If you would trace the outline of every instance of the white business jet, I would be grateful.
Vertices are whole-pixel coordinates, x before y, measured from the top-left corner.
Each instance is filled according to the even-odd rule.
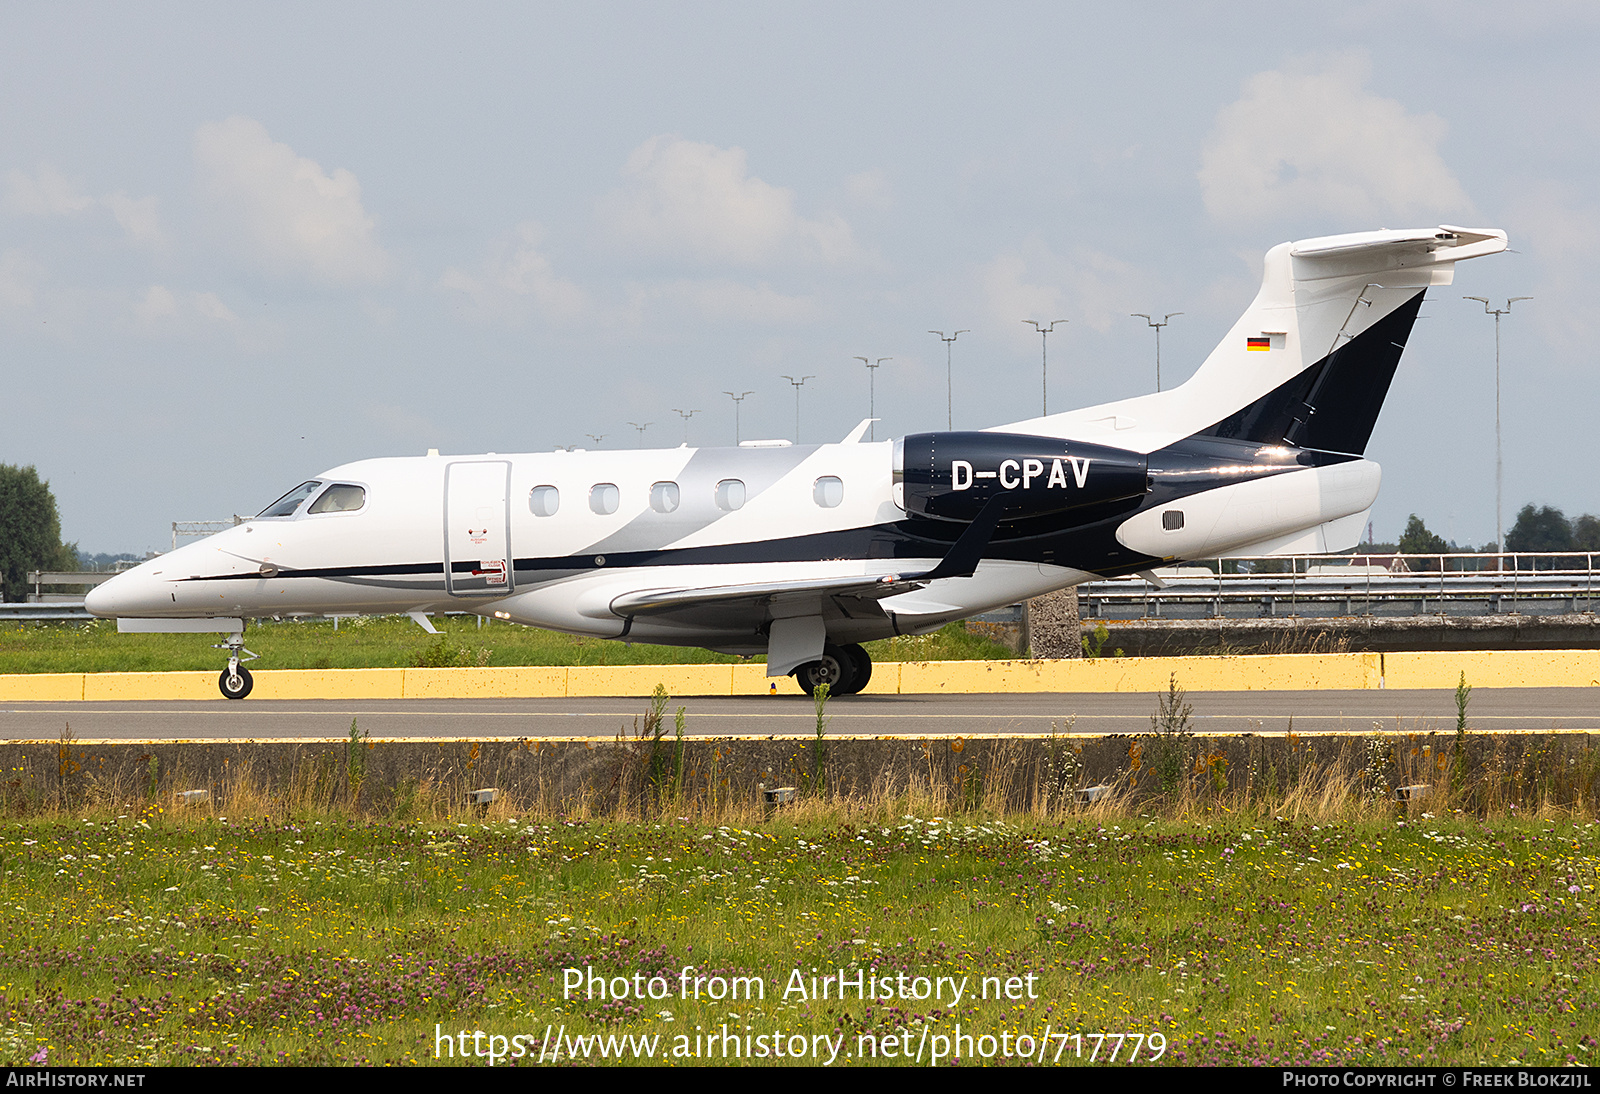
[[[1451,284],[1455,262],[1506,249],[1504,231],[1447,227],[1342,235],[1282,244],[1267,252],[1261,291],[1242,317],[1189,381],[1168,391],[973,432],[935,432],[864,444],[865,421],[839,444],[748,443],[739,447],[369,459],[336,467],[292,489],[251,521],[149,561],[101,585],[87,597],[90,613],[118,618],[121,631],[220,631],[230,656],[219,682],[224,696],[242,699],[252,687],[242,632],[251,617],[341,613],[407,613],[430,630],[427,613],[461,611],[588,636],[767,655],[768,676],[794,675],[807,692],[826,682],[836,695],[864,688],[872,669],[863,641],[930,632],[952,621],[1101,576],[1146,572],[1159,564],[1221,555],[1335,552],[1355,547],[1380,484],[1380,468],[1363,453],[1427,287]]]

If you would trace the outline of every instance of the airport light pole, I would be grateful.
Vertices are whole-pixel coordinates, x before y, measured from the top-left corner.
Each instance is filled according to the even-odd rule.
[[[741,439],[740,426],[740,405],[744,399],[754,392],[748,391],[738,394],[726,390],[724,393],[730,396],[733,400],[735,408],[736,420],[736,446],[740,443]]]
[[[861,360],[869,371],[869,417],[873,423],[869,426],[869,439],[875,440],[875,371],[885,361],[894,359],[890,357],[878,358],[875,363],[865,356],[856,356],[852,359]]]
[[[961,333],[969,333],[971,330],[957,330],[948,337],[941,331],[932,330],[928,332],[934,334],[947,344],[947,430],[953,429],[953,384],[951,358],[953,344]]]
[[[598,447],[605,438],[606,435],[602,435],[584,434]]]
[[[795,443],[799,445],[800,439],[800,389],[807,380],[816,377],[812,375],[801,376],[797,381],[793,376],[784,375],[783,378],[790,382],[795,388],[796,408],[796,420]]]
[[[1064,319],[1059,319],[1051,322],[1048,327],[1042,326],[1039,322],[1031,320],[1023,320],[1023,322],[1032,325],[1041,335],[1041,357],[1042,377],[1041,382],[1042,404],[1042,415],[1047,415],[1047,336],[1054,330],[1055,326],[1069,321]]]
[[[1156,350],[1156,390],[1161,392],[1160,359],[1160,336],[1161,328],[1167,325],[1173,317],[1184,314],[1185,313],[1167,313],[1160,322],[1155,321],[1152,316],[1142,313],[1129,313],[1133,317],[1139,317],[1146,318],[1148,326],[1155,330]]]
[[[629,422],[628,424],[637,430],[639,434],[639,443],[642,448],[643,442],[643,435],[645,431],[652,423],[639,423]]]
[[[688,427],[689,419],[701,411],[693,410],[686,411],[674,408],[674,412],[679,414],[684,419],[684,442],[687,446],[689,438]]]
[[[1515,302],[1533,298],[1528,296],[1509,298],[1504,309],[1492,309],[1490,299],[1472,296],[1463,298],[1483,303],[1486,313],[1495,316],[1495,344],[1496,348],[1495,367],[1496,498],[1495,502],[1496,546],[1497,553],[1504,553],[1502,514],[1502,495],[1503,477],[1500,374],[1500,319],[1502,315],[1509,314]]]

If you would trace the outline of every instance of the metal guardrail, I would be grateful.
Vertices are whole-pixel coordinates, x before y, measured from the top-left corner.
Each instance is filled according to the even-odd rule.
[[[93,618],[83,606],[83,600],[59,602],[0,603],[0,622],[9,623],[32,621],[86,621]]]
[[[1600,596],[1600,552],[1564,553],[1509,553],[1501,555],[1249,556],[1216,559],[1216,571],[1195,565],[1153,571],[1162,583],[1159,588],[1140,576],[1092,581],[1078,587],[1084,618],[1249,618],[1287,616],[1548,614],[1594,611]],[[81,600],[50,603],[0,603],[0,621],[55,621],[91,619]],[[1021,621],[1019,605],[977,617],[994,622]],[[1272,574],[1236,571],[1262,563],[1286,566],[1291,572]],[[96,575],[29,574],[44,579]]]
[[[1270,617],[1280,615],[1452,615],[1545,614],[1594,611],[1600,580],[1594,564],[1600,552],[1538,553],[1354,556],[1242,557],[1216,560],[1216,571],[1193,565],[1155,572],[1159,587],[1138,576],[1090,582],[1079,587],[1083,615],[1090,618],[1169,617]],[[1288,567],[1288,573],[1266,574],[1250,571],[1264,563]]]

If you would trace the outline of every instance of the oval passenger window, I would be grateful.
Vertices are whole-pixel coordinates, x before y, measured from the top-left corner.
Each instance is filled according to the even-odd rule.
[[[652,509],[659,513],[671,513],[679,507],[680,501],[680,491],[677,483],[669,481],[664,481],[653,484],[650,491],[650,504]]]
[[[740,509],[745,503],[746,496],[745,485],[741,480],[735,479],[723,480],[717,484],[715,497],[717,507],[725,511],[732,511]]]
[[[614,484],[602,483],[596,485],[591,488],[589,500],[591,510],[598,515],[610,515],[615,513],[619,506],[620,497],[618,487]]]
[[[824,476],[817,479],[814,486],[814,500],[819,507],[830,508],[839,506],[842,502],[844,493],[842,480],[834,476]]]
[[[529,502],[530,509],[533,514],[540,517],[547,517],[555,515],[559,507],[559,490],[552,485],[541,485],[535,487],[530,491]]]

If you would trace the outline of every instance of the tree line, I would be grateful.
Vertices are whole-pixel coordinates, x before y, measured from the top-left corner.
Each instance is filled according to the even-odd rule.
[[[1553,552],[1600,551],[1600,518],[1586,513],[1570,521],[1561,509],[1527,504],[1520,510],[1512,527],[1505,535],[1505,551],[1549,553]],[[1497,549],[1493,543],[1478,547],[1448,542],[1430,530],[1419,516],[1412,513],[1396,546],[1398,553],[1417,554],[1469,553],[1493,553]]]
[[[35,468],[0,464],[0,601],[24,601],[28,595],[27,573],[31,570],[73,571],[79,568],[77,544],[62,543],[59,515],[55,500],[47,482],[41,480]]]

